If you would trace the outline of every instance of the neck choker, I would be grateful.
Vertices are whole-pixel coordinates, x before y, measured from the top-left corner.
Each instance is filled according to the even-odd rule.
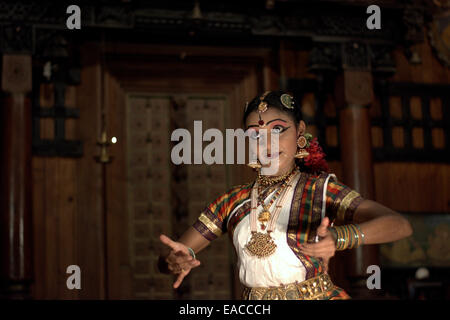
[[[294,174],[295,174],[297,168],[295,165],[294,168],[289,172],[283,175],[279,176],[273,176],[261,175],[261,173],[258,173],[257,179],[258,185],[264,188],[266,188],[272,186],[288,179]]]

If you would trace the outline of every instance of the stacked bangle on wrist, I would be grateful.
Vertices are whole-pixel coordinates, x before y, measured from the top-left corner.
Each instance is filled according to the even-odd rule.
[[[355,224],[355,225],[357,228],[359,232],[359,234],[361,241],[361,245],[365,244],[364,243],[364,238],[365,236],[360,227],[358,224]]]
[[[337,226],[330,228],[330,232],[335,240],[336,248],[337,251],[343,251],[341,250],[356,248],[363,244],[364,244],[364,235],[360,229],[359,225],[355,224],[347,224],[349,225]]]

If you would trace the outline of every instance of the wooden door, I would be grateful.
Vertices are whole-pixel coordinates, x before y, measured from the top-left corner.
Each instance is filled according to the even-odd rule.
[[[163,232],[176,239],[196,220],[202,208],[231,186],[252,180],[252,172],[244,165],[190,165],[176,166],[170,160],[170,151],[175,143],[170,141],[171,133],[175,128],[186,128],[192,132],[194,120],[203,120],[203,132],[209,128],[225,129],[241,127],[241,119],[245,102],[264,89],[265,83],[263,76],[270,55],[268,50],[253,50],[226,48],[172,47],[108,45],[104,54],[104,100],[108,137],[116,136],[119,142],[109,148],[114,161],[107,165],[106,180],[108,251],[108,267],[109,298],[156,299],[227,299],[238,298],[241,288],[233,270],[235,263],[234,250],[227,235],[215,241],[198,256],[203,263],[201,267],[193,271],[176,292],[172,288],[173,278],[157,273],[155,265],[160,246],[158,235]]]

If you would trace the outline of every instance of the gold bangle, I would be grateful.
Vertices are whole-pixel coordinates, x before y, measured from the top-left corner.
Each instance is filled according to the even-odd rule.
[[[336,250],[341,251],[347,249],[351,249],[359,247],[363,242],[364,236],[360,229],[358,225],[354,224],[350,224],[346,225],[340,226],[330,228],[335,239]]]
[[[360,234],[361,244],[362,245],[364,244],[365,236],[360,227],[358,224],[355,224],[355,225],[358,230]]]

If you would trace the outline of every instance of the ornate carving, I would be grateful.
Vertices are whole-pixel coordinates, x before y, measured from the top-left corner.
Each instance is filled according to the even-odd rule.
[[[34,54],[39,57],[43,57],[48,59],[57,58],[68,58],[69,56],[68,41],[65,32],[60,30],[46,29],[42,29],[38,28],[36,31],[35,40],[36,45]]]
[[[268,16],[263,16],[251,17],[250,20],[252,26],[251,30],[253,34],[258,35],[276,35],[285,34],[287,29],[283,21],[277,17],[273,16],[266,15]]]
[[[388,77],[394,74],[396,71],[395,61],[393,60],[391,52],[393,51],[393,47],[386,45],[372,45],[369,47],[371,62],[372,72],[380,76],[384,77]]]
[[[429,33],[428,33],[432,47],[434,48],[438,57],[442,62],[445,66],[450,67],[450,13],[450,9],[448,9],[441,13],[434,16],[432,21],[430,25]]]
[[[124,28],[129,28],[133,27],[134,23],[134,14],[128,6],[116,6],[112,7],[108,6],[100,6],[97,8],[97,12],[95,20],[97,26],[109,27]]]
[[[424,25],[424,9],[420,7],[411,5],[407,6],[403,12],[403,21],[406,28],[406,33],[403,39],[408,43],[418,43],[423,42],[424,38],[424,33],[423,29]]]
[[[327,43],[328,44],[320,43],[316,43],[310,52],[308,66],[310,71],[316,73],[327,71],[337,71],[340,64],[340,49],[339,44]]]
[[[343,51],[342,60],[342,65],[344,69],[350,69],[370,70],[370,58],[367,45],[365,43],[355,42],[350,42],[342,44],[342,53]]]
[[[10,2],[2,1],[0,4],[0,21],[27,21],[33,18],[42,18],[48,7],[45,3],[43,4],[35,2],[23,2],[25,1]]]
[[[383,9],[383,16],[389,18],[383,19],[383,25],[381,30],[368,30],[365,26],[366,13],[361,8],[350,3],[341,5],[346,9],[337,13],[326,7],[320,6],[303,6],[291,3],[292,10],[264,11],[260,14],[262,7],[252,7],[248,8],[240,5],[228,4],[224,11],[208,11],[202,10],[200,18],[192,16],[192,10],[180,5],[174,6],[169,9],[160,9],[151,3],[119,2],[113,5],[106,5],[106,1],[96,1],[82,6],[82,28],[80,32],[94,28],[138,29],[146,32],[153,31],[161,35],[182,34],[189,30],[193,29],[200,34],[209,34],[213,31],[216,37],[230,37],[230,32],[239,33],[244,36],[306,37],[315,39],[319,37],[346,37],[335,41],[346,41],[350,38],[362,38],[367,41],[380,39],[393,43],[401,41],[403,37],[404,22],[408,25],[408,39],[417,39],[420,32],[420,25],[422,20],[417,21],[417,17],[421,17],[421,10],[411,6],[403,15],[403,8],[396,6],[387,7]],[[21,24],[32,25],[36,28],[59,29],[64,29],[67,15],[65,10],[67,3],[56,3],[44,0],[39,2],[28,2],[20,1],[0,3],[0,22],[20,21]]]
[[[32,54],[32,28],[29,26],[21,24],[10,24],[8,25],[3,25],[1,28],[1,51],[5,53],[21,53]]]

